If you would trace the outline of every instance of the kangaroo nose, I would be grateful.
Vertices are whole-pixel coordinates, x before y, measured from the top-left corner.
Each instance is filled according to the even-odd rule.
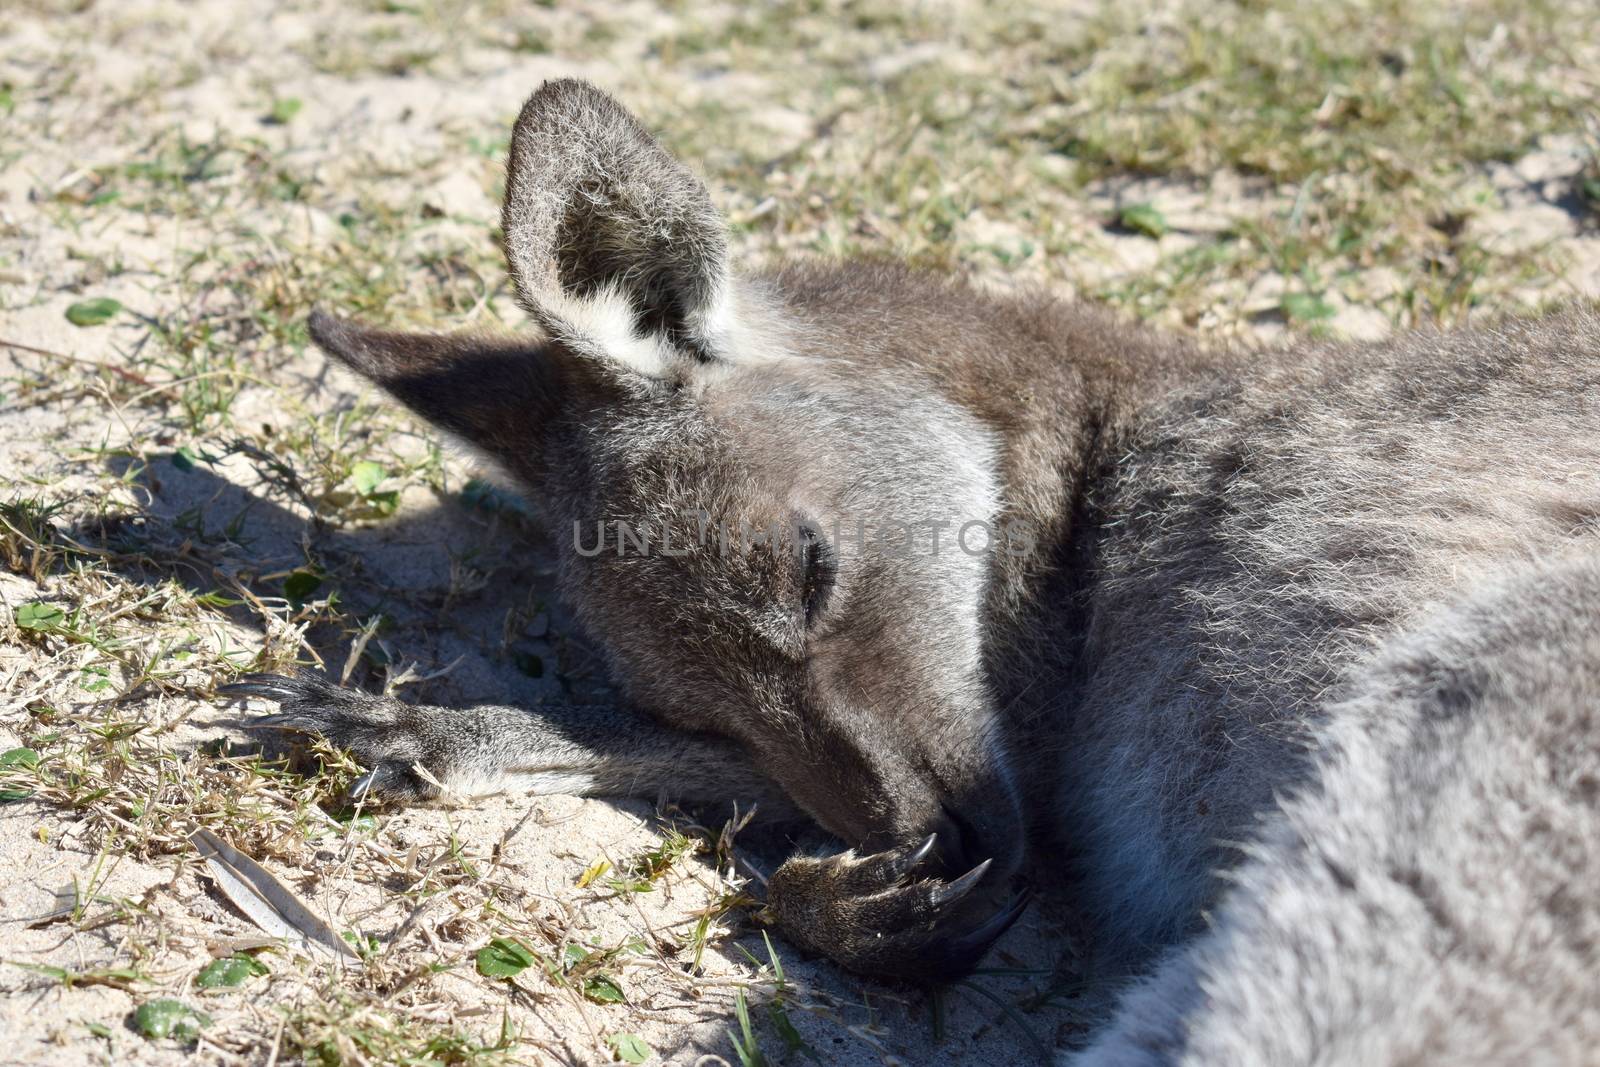
[[[989,857],[974,854],[974,848],[978,843],[969,827],[948,807],[941,807],[941,812],[928,828],[934,844],[925,858],[930,865],[952,876],[963,873]]]
[[[924,861],[926,868],[947,879],[957,878],[982,866],[989,874],[984,883],[998,888],[1008,883],[1021,867],[1025,857],[1023,830],[1019,820],[1007,818],[1005,813],[981,808],[974,812],[964,812],[960,806],[941,804],[940,811],[927,829],[936,838]]]

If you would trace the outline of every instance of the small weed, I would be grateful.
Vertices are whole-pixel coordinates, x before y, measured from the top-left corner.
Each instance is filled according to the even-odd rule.
[[[681,860],[698,852],[704,845],[699,839],[686,835],[671,826],[663,827],[661,843],[632,857],[623,863],[619,871],[621,877],[610,879],[605,883],[617,893],[649,892],[657,880]]]
[[[490,978],[512,978],[539,962],[540,958],[530,949],[514,938],[495,938],[486,946],[478,951],[475,958],[477,973]]]
[[[1165,234],[1169,227],[1164,215],[1151,204],[1138,204],[1123,209],[1119,216],[1119,225],[1125,229],[1158,239]]]
[[[83,970],[75,970],[56,966],[13,961],[9,961],[11,965],[55,981],[68,988],[87,986],[103,986],[127,991],[148,979],[135,968],[121,967],[94,968]]]
[[[200,971],[195,978],[195,988],[203,990],[235,988],[242,985],[250,978],[268,974],[267,968],[253,957],[242,954],[235,955],[215,960]]]
[[[69,322],[76,326],[82,327],[102,325],[112,320],[122,309],[122,305],[117,300],[109,298],[97,298],[92,300],[78,302],[69,306],[65,314]]]
[[[647,954],[648,950],[639,938],[630,938],[615,946],[603,949],[591,949],[575,944],[569,944],[563,954],[563,973],[566,980],[573,988],[579,989],[586,998],[596,1003],[625,1003],[627,999],[619,977],[612,972],[612,966],[629,954]]]
[[[194,1040],[212,1021],[210,1016],[178,1000],[165,998],[145,1002],[134,1011],[131,1021],[135,1030],[149,1039],[173,1038],[182,1041]]]
[[[737,1033],[731,1030],[727,1033],[741,1067],[766,1067],[768,1062],[753,1031],[746,998],[745,991],[741,989],[736,992],[735,1009],[735,1018],[739,1028]]]
[[[285,97],[273,101],[268,112],[267,121],[276,125],[286,125],[299,113],[303,106],[302,101],[294,97]]]
[[[512,1054],[520,1038],[508,1015],[502,1017],[500,1028],[492,1040],[464,1033],[452,1027],[410,1021],[402,1023],[391,1014],[334,989],[321,999],[314,999],[284,1014],[283,1047],[311,1064],[382,1063],[423,1063],[485,1067],[513,1062]]]
[[[621,1032],[610,1036],[606,1039],[607,1043],[621,1062],[633,1064],[643,1064],[655,1053],[650,1045],[636,1034]]]
[[[786,1056],[799,1051],[814,1062],[820,1062],[817,1053],[804,1040],[789,1016],[789,987],[785,977],[781,960],[768,935],[764,930],[762,935],[768,957],[767,968],[772,976],[769,994],[766,1001],[766,1012],[769,1023],[784,1045]],[[741,1063],[763,1064],[768,1062],[762,1053],[751,1024],[744,990],[740,989],[736,1001],[736,1016],[740,1029],[739,1035],[729,1034]],[[740,944],[739,949],[751,963],[760,968],[764,966]]]

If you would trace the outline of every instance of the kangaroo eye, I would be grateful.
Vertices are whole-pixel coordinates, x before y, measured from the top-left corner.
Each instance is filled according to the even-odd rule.
[[[810,528],[802,528],[801,535],[803,540],[802,551],[804,569],[802,592],[806,627],[810,628],[820,616],[825,607],[836,578],[836,561],[831,547],[819,532]]]

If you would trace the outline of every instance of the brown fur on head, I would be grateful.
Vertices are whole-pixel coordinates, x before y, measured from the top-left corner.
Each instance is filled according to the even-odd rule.
[[[541,503],[561,543],[564,592],[606,650],[616,682],[633,702],[668,723],[719,733],[745,744],[758,765],[823,825],[854,846],[873,850],[901,847],[939,833],[937,857],[952,876],[985,859],[994,859],[983,884],[990,903],[1007,891],[1024,857],[1022,812],[987,687],[980,619],[1002,542],[999,442],[989,424],[952,398],[949,384],[908,362],[886,357],[882,310],[858,304],[854,313],[829,321],[827,306],[810,305],[800,314],[779,280],[739,277],[726,262],[726,237],[704,187],[611,99],[581,82],[547,83],[522,109],[510,151],[504,218],[506,248],[520,299],[544,335],[529,340],[497,341],[387,334],[318,314],[311,331],[322,347],[406,405],[491,457]]]

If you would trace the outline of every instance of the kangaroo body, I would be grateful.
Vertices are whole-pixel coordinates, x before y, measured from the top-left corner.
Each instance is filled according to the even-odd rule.
[[[1000,297],[884,265],[803,266],[743,277],[726,264],[724,234],[701,186],[603,93],[565,81],[535,93],[517,123],[508,176],[506,242],[520,297],[543,331],[526,341],[397,335],[317,316],[312,333],[325,349],[509,471],[545,510],[562,542],[562,587],[606,653],[632,709],[419,708],[305,679],[252,678],[234,689],[280,700],[273,724],[325,733],[372,768],[362,787],[400,799],[432,794],[416,763],[448,787],[756,799],[814,820],[849,846],[836,856],[794,856],[771,878],[768,907],[791,937],[865,973],[935,979],[967,970],[1021,909],[1030,868],[1046,867],[1084,915],[1088,958],[1104,975],[1142,974],[1074,1063],[1339,1064],[1585,1062],[1600,1034],[1600,408],[1600,318],[1583,311],[1481,331],[1414,335],[1365,347],[1310,343],[1267,354],[1210,352],[1044,296]],[[729,538],[743,521],[770,534]],[[893,527],[900,551],[869,530]]]

